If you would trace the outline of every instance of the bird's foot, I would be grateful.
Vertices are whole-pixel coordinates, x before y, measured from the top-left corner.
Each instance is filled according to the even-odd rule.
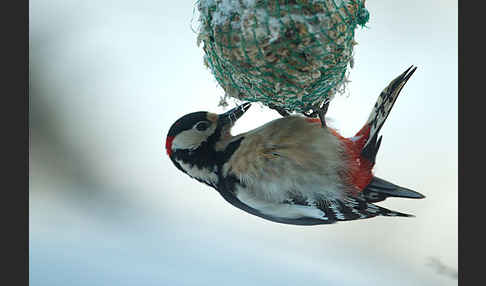
[[[306,112],[303,112],[303,115],[307,117],[314,118],[319,117],[319,118],[321,122],[322,128],[326,128],[327,126],[325,119],[325,116],[327,112],[329,105],[330,101],[328,100],[326,100],[321,107],[319,103],[318,105],[312,106],[312,109]]]
[[[326,101],[323,105],[323,106],[318,109],[318,115],[320,119],[322,128],[326,128],[327,126],[325,119],[325,115],[326,115],[329,105],[329,101]]]
[[[273,104],[269,104],[268,107],[278,112],[281,116],[286,117],[290,115],[290,113],[288,111],[281,107],[279,107]]]

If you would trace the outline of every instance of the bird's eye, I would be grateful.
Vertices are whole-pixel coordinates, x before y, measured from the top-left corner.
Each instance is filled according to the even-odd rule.
[[[195,128],[199,131],[204,131],[209,127],[209,123],[205,121],[200,121],[202,122],[198,122],[195,126]]]

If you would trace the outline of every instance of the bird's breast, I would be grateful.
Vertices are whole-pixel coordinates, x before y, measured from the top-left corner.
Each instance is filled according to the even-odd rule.
[[[231,174],[238,178],[257,199],[275,202],[285,201],[289,193],[296,193],[303,197],[310,198],[317,196],[322,196],[332,198],[341,198],[344,194],[344,185],[340,174],[347,171],[347,162],[342,158],[346,148],[339,139],[326,128],[321,128],[319,122],[311,122],[300,116],[290,116],[269,122],[263,126],[244,134],[244,139],[227,163],[223,165],[223,175]]]

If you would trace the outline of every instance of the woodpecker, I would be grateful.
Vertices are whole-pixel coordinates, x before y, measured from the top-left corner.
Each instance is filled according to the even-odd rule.
[[[389,197],[424,198],[422,194],[394,184],[373,175],[373,168],[382,137],[378,135],[400,92],[417,67],[412,66],[390,83],[380,94],[367,121],[355,136],[346,138],[333,129],[323,124],[319,118],[311,118],[295,114],[276,119],[248,132],[234,136],[230,132],[236,121],[250,108],[251,103],[245,103],[220,115],[203,111],[187,114],[176,121],[169,130],[166,140],[166,152],[175,166],[191,177],[217,190],[227,202],[240,209],[256,216],[278,223],[298,225],[315,225],[369,218],[377,216],[395,216],[408,217],[412,215],[386,209],[374,204]]]

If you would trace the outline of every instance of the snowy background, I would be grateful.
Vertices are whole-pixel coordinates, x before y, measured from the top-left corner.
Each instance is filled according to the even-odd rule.
[[[196,46],[196,35],[191,29],[194,1],[30,0],[30,7],[30,271],[31,286],[98,285],[344,285],[457,285],[457,2],[452,0],[408,1],[367,0],[366,4],[371,14],[367,29],[358,29],[355,66],[351,71],[348,95],[336,97],[329,109],[332,125],[348,136],[353,135],[365,121],[380,91],[394,78],[412,64],[419,67],[403,91],[382,131],[384,139],[377,160],[376,175],[416,190],[428,196],[423,200],[392,199],[379,204],[385,207],[414,214],[415,218],[379,218],[320,226],[304,227],[276,224],[245,213],[229,205],[213,190],[178,171],[169,160],[164,151],[165,136],[172,122],[186,113],[201,110],[223,112],[217,104],[223,92],[202,62],[202,49]],[[235,127],[234,133],[250,130],[280,115],[255,104]]]

